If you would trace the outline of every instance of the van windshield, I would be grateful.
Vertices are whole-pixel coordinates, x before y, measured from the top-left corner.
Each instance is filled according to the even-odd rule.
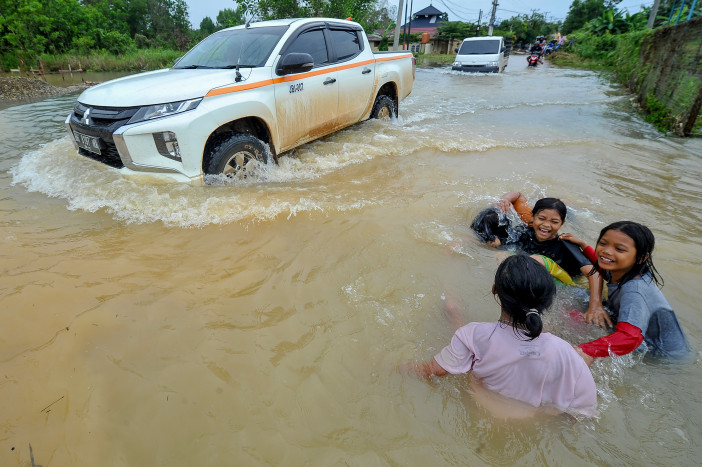
[[[499,46],[500,44],[500,39],[491,39],[487,40],[464,41],[461,46],[458,55],[485,54],[496,54],[500,52]]]

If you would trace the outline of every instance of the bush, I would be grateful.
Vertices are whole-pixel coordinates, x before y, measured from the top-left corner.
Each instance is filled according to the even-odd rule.
[[[121,33],[117,31],[109,31],[102,36],[102,40],[100,46],[108,52],[116,55],[119,54],[125,54],[134,51],[136,48],[130,37],[126,34]]]
[[[149,39],[145,36],[137,33],[134,37],[134,42],[137,48],[140,49],[144,49],[149,47],[150,43]]]
[[[73,39],[73,46],[75,51],[79,54],[86,54],[93,50],[95,43],[94,39],[86,36],[82,36]]]

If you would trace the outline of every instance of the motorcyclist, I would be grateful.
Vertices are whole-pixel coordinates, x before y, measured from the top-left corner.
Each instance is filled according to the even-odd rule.
[[[538,59],[539,63],[543,64],[543,47],[542,43],[538,41],[538,37],[537,40],[532,46],[530,49],[530,53],[527,57],[527,62],[529,62],[530,58],[530,56],[535,54],[538,55]]]

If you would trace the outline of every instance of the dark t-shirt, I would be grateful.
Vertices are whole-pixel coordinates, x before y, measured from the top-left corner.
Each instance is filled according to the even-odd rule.
[[[552,259],[571,276],[576,276],[581,274],[580,268],[584,266],[592,264],[575,244],[557,238],[543,242],[537,241],[533,228],[529,228],[520,226],[517,239],[512,244],[527,254],[540,254]]]

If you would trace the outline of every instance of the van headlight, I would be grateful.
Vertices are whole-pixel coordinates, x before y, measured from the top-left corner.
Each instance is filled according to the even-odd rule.
[[[132,117],[128,122],[128,124],[164,117],[169,116],[188,111],[193,110],[197,107],[202,100],[202,98],[196,98],[198,99],[193,99],[168,103],[145,106],[140,108]]]
[[[489,66],[496,67],[498,66],[498,62],[494,61],[493,62],[489,62]]]
[[[455,61],[453,64],[453,66],[457,66],[458,67],[462,66],[462,63],[458,61]]]

